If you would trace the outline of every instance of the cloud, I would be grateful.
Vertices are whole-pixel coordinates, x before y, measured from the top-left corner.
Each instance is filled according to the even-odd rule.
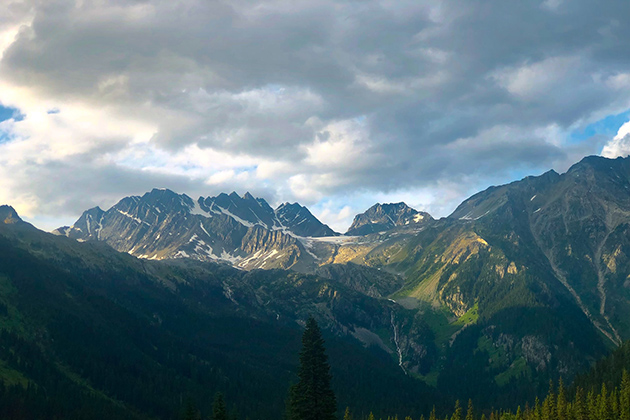
[[[563,169],[585,154],[615,155],[628,152],[626,136],[605,140],[597,136],[576,143],[569,133],[630,109],[628,74],[630,27],[620,17],[630,14],[630,2],[549,1],[529,2],[432,0],[427,2],[376,0],[353,2],[329,0],[305,1],[170,1],[12,0],[0,13],[0,105],[19,109],[24,118],[0,122],[0,176],[7,180],[0,189],[0,198],[33,217],[76,214],[86,206],[110,203],[118,197],[169,184],[184,192],[211,195],[222,189],[257,192],[274,203],[300,200],[337,226],[351,219],[348,211],[363,211],[377,199],[408,202],[443,216],[475,190],[550,168]],[[72,189],[58,186],[70,181]]]
[[[624,157],[630,155],[630,121],[620,127],[616,135],[613,139],[606,143],[602,151],[602,155],[609,158]]]

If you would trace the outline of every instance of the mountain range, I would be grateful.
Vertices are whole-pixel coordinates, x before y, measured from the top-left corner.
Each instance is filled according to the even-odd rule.
[[[155,189],[140,197],[136,196],[126,197],[106,211],[96,207],[86,211],[72,227],[58,228],[55,233],[82,241],[93,240],[105,241],[115,249],[142,258],[152,259],[191,258],[203,261],[225,261],[243,268],[286,268],[295,266],[308,253],[298,238],[304,236],[316,237],[337,235],[334,231],[315,218],[308,209],[297,204],[285,203],[273,210],[264,199],[256,198],[247,193],[241,197],[234,192],[206,198],[201,197],[196,201],[184,194],[178,194],[166,189]]]
[[[321,265],[336,261],[339,245],[348,242],[345,237],[362,236],[381,231],[389,231],[397,227],[423,226],[433,221],[429,214],[416,211],[403,203],[376,205],[356,217],[351,227],[343,237],[318,220],[307,208],[297,203],[284,203],[273,210],[265,200],[246,193],[241,197],[234,192],[195,200],[184,194],[178,194],[167,189],[155,189],[141,196],[126,197],[106,211],[96,207],[88,210],[70,227],[57,228],[53,233],[82,241],[95,240],[104,241],[117,250],[145,259],[157,259],[190,258],[203,261],[223,261],[243,269],[266,268],[292,268],[300,271],[311,272]]]
[[[345,235],[339,235],[320,222],[303,205],[286,203],[273,210],[264,199],[255,198],[248,193],[241,197],[234,193],[195,200],[168,190],[154,190],[141,197],[126,197],[106,212],[97,208],[86,211],[73,226],[58,229],[55,233],[82,240],[102,240],[119,251],[150,259],[188,258],[229,262],[240,269],[280,268],[309,273],[322,272],[319,267],[349,263],[384,270],[400,277],[401,289],[389,293],[412,307],[425,303],[445,308],[457,318],[473,310],[490,317],[502,299],[512,299],[513,292],[498,292],[508,280],[525,289],[519,298],[541,299],[541,292],[565,295],[609,342],[617,344],[630,333],[627,279],[618,271],[628,274],[625,230],[630,222],[630,165],[628,159],[611,159],[589,156],[561,175],[553,171],[478,193],[462,203],[449,217],[437,220],[402,203],[375,205],[355,218]],[[486,293],[495,294],[485,306]]]
[[[285,203],[274,210],[264,199],[233,193],[195,200],[183,194],[156,189],[141,196],[125,197],[106,212],[97,207],[86,211],[73,226],[59,228],[51,236],[23,222],[11,207],[0,207],[0,243],[4,247],[0,264],[0,309],[7,307],[1,326],[46,351],[46,359],[58,376],[145,413],[152,397],[114,391],[116,381],[102,382],[89,366],[106,369],[107,361],[135,354],[148,375],[166,366],[173,375],[164,380],[174,389],[185,383],[200,397],[203,381],[190,373],[208,366],[212,390],[226,389],[227,396],[246,405],[253,388],[243,391],[230,388],[240,374],[263,381],[280,371],[278,391],[251,399],[249,413],[265,411],[270,418],[278,414],[295,364],[283,364],[284,350],[308,315],[316,316],[342,363],[333,366],[341,401],[351,406],[354,397],[342,389],[369,363],[375,366],[360,393],[382,412],[393,412],[385,401],[403,407],[413,393],[427,397],[414,403],[414,413],[424,413],[430,402],[472,398],[478,406],[507,406],[544,393],[549,379],[570,379],[630,336],[630,158],[608,159],[594,156],[583,159],[561,175],[553,171],[479,192],[463,202],[449,217],[436,219],[403,203],[377,204],[355,218],[348,232],[338,235],[301,205]],[[80,345],[76,336],[89,333],[99,342],[120,335],[120,348],[87,350],[91,363],[63,349]],[[11,376],[36,382],[23,366],[10,363],[0,354]],[[379,399],[380,383],[397,383],[399,395]],[[252,357],[251,346],[262,346],[263,360]],[[168,400],[163,409],[172,411],[178,401]],[[221,371],[219,359],[230,365],[230,372]],[[29,267],[26,277],[16,268]],[[107,325],[102,337],[98,326]],[[264,339],[253,332],[264,331]]]

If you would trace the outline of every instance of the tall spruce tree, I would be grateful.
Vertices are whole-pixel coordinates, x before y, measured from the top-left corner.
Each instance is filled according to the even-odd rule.
[[[330,368],[325,351],[324,342],[318,325],[314,318],[310,317],[307,321],[305,330],[302,337],[302,349],[300,353],[300,364],[298,372],[299,382],[290,388],[289,402],[287,409],[287,416],[289,420],[335,420],[336,399],[331,387],[331,379]]]
[[[568,405],[566,397],[566,392],[562,378],[560,380],[558,388],[558,392],[556,406],[556,418],[559,420],[568,420]]]
[[[191,398],[188,398],[185,407],[184,411],[182,414],[181,418],[184,420],[199,420],[200,418],[200,414],[195,405],[195,404]]]
[[[429,420],[436,420],[436,409],[434,405],[430,414]]]
[[[218,392],[215,395],[212,410],[212,420],[228,420],[225,400],[222,393]]]
[[[465,420],[474,420],[474,411],[473,404],[471,399],[470,400],[469,398],[467,411],[466,415]]]
[[[451,420],[462,420],[462,410],[459,399],[457,400],[455,404],[455,408],[453,413],[451,417]]]
[[[349,407],[346,407],[346,409],[344,415],[343,420],[353,420],[353,418],[350,411]]]
[[[584,392],[582,388],[578,387],[576,390],[575,396],[573,404],[573,419],[578,420],[588,420],[589,416],[588,410],[586,404],[584,400]],[[630,420],[630,419],[624,419],[626,420]]]

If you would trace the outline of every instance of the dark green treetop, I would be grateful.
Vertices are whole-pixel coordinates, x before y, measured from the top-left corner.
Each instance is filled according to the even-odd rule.
[[[299,379],[298,383],[291,387],[287,412],[288,420],[335,420],[336,404],[336,399],[331,387],[331,379],[330,368],[325,350],[324,343],[319,327],[314,318],[310,317],[307,321],[302,338],[302,348],[299,359],[300,363],[298,374]]]
[[[212,410],[212,420],[228,420],[227,412],[226,407],[225,400],[222,393],[218,392],[215,395]]]

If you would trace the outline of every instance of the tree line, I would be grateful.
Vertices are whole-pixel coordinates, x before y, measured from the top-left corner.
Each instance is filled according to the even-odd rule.
[[[427,418],[423,415],[415,419],[409,416],[401,416],[394,414],[385,418],[377,418],[371,412],[367,415],[354,416],[349,407],[345,408],[342,420],[630,420],[630,375],[625,368],[630,362],[630,343],[626,343],[607,358],[601,361],[587,374],[577,378],[573,387],[568,390],[561,379],[556,387],[550,380],[548,392],[543,399],[536,398],[533,404],[526,403],[515,410],[476,410],[469,398],[465,412],[458,399],[451,412],[442,417],[437,416],[435,406]],[[302,338],[302,347],[299,358],[298,382],[289,388],[286,410],[283,420],[335,420],[337,409],[336,397],[332,390],[330,369],[320,328],[314,318],[309,317]],[[213,411],[208,420],[238,420],[236,409],[228,414],[223,394],[217,393],[214,400]],[[201,420],[200,413],[189,405],[182,418],[186,420]]]
[[[604,383],[597,389],[593,387],[587,391],[580,386],[576,386],[570,396],[562,381],[555,388],[552,382],[544,399],[537,398],[532,406],[528,402],[523,406],[519,406],[516,411],[506,410],[489,410],[485,412],[476,413],[471,400],[469,400],[465,418],[459,401],[457,401],[452,412],[444,417],[443,420],[630,420],[630,376],[627,370],[623,369],[620,384],[611,389]],[[367,420],[353,418],[352,414],[347,408],[343,420]],[[427,420],[440,420],[433,409]],[[387,420],[399,420],[398,415],[387,417]],[[377,420],[372,413],[366,418],[370,420]],[[403,420],[414,420],[408,416]],[[425,416],[421,416],[419,420],[425,420]]]

